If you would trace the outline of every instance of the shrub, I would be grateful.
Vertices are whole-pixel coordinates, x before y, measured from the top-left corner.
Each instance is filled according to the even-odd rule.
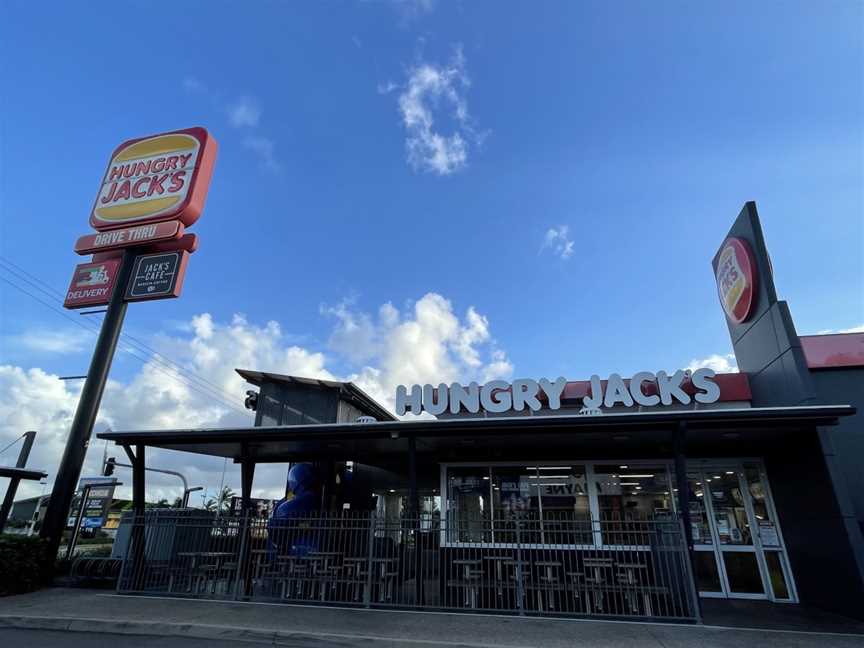
[[[47,543],[43,538],[12,535],[0,535],[0,596],[22,593],[32,591],[41,586],[43,581],[42,574],[47,553]]]

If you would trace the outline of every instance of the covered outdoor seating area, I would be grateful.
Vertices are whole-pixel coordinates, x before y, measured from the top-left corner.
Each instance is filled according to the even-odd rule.
[[[348,423],[206,430],[110,432],[99,435],[123,447],[133,464],[133,511],[129,513],[130,534],[118,591],[129,593],[353,606],[497,612],[527,615],[568,615],[696,621],[699,617],[699,602],[691,555],[692,533],[689,517],[655,507],[650,513],[598,510],[548,510],[542,515],[507,502],[474,497],[479,504],[447,505],[433,511],[421,504],[422,496],[453,498],[444,488],[471,489],[467,478],[447,480],[445,466],[493,459],[540,465],[537,476],[522,474],[514,487],[494,471],[475,480],[490,492],[523,487],[534,480],[556,486],[540,473],[549,457],[610,456],[612,442],[619,457],[665,458],[675,469],[667,495],[676,499],[678,511],[690,509],[684,464],[688,451],[719,455],[723,444],[734,439],[726,453],[746,456],[748,449],[837,419],[831,408],[803,407],[753,410],[713,410],[591,416],[547,416],[417,422]],[[251,491],[257,463],[349,461],[388,469],[404,483],[397,510],[375,507],[325,507],[307,514],[279,519],[260,518],[251,507]],[[228,457],[241,465],[242,505],[238,514],[227,515],[189,509],[144,511],[145,459],[148,447]],[[578,477],[554,474],[568,481],[560,487],[568,490]],[[354,486],[376,490],[374,482]]]

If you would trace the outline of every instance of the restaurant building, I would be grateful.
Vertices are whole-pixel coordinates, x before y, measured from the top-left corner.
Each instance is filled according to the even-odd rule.
[[[719,375],[707,369],[602,377],[399,387],[396,413],[425,411],[425,417],[398,419],[353,384],[243,370],[238,373],[258,388],[246,402],[256,413],[253,428],[100,433],[124,448],[134,464],[133,497],[138,511],[119,591],[352,605],[509,612],[516,614],[634,617],[697,621],[704,598],[754,599],[786,604],[802,603],[864,619],[864,476],[859,468],[864,450],[864,334],[798,336],[787,304],[777,298],[770,263],[755,205],[747,202],[712,261],[739,371]],[[144,513],[144,468],[148,446],[230,458],[241,465],[242,515],[213,519],[195,511]],[[285,500],[270,519],[249,512],[256,464],[291,463]]]

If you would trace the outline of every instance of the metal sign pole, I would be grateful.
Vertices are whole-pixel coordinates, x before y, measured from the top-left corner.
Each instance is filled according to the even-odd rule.
[[[40,535],[48,540],[49,564],[53,564],[53,557],[57,554],[83,464],[126,312],[127,305],[124,298],[135,257],[135,249],[127,249],[123,254],[117,280],[106,312],[63,455],[55,480],[53,488],[41,529]]]
[[[68,544],[65,557],[67,561],[71,559],[77,542],[87,505],[92,485],[88,484],[83,487],[82,497],[72,535]]]

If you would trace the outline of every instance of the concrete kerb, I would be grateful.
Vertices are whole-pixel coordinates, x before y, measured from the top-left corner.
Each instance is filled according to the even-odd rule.
[[[459,643],[444,641],[335,633],[257,629],[231,626],[202,624],[128,621],[112,621],[90,618],[66,618],[12,615],[0,615],[0,628],[131,635],[168,636],[239,642],[260,643],[282,646],[308,646],[311,640],[318,646],[355,646],[374,643],[376,647],[391,645],[395,647],[409,645],[418,647],[479,648],[501,648],[499,644]],[[516,645],[507,648],[521,648]]]

